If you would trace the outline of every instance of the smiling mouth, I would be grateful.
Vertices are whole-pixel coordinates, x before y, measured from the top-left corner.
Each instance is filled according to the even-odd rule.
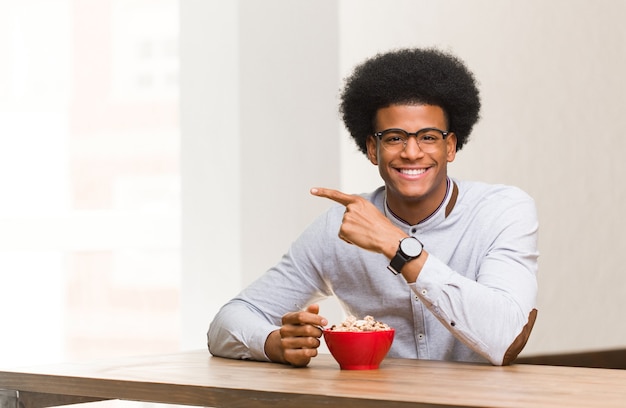
[[[414,176],[422,174],[426,172],[426,169],[400,169],[399,172],[406,175]]]

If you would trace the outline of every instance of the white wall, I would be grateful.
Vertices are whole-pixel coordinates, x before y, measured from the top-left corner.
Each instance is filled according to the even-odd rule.
[[[212,317],[220,306],[279,259],[299,232],[330,204],[310,195],[309,188],[315,185],[339,186],[339,130],[336,119],[336,92],[338,85],[337,7],[330,2],[278,0],[263,2],[242,0],[238,2],[208,1],[181,1],[181,93],[183,238],[183,347],[205,347],[204,334]]]
[[[277,260],[293,237],[325,205],[308,197],[307,189],[314,184],[337,185],[349,192],[364,192],[380,184],[376,171],[348,140],[336,113],[338,86],[356,63],[377,52],[404,46],[436,46],[452,51],[464,59],[480,81],[483,101],[482,119],[450,170],[453,177],[519,185],[536,199],[540,218],[540,274],[539,317],[525,353],[624,347],[626,335],[620,312],[626,309],[626,281],[620,255],[626,252],[626,221],[620,212],[626,193],[623,181],[626,119],[626,85],[621,77],[626,70],[626,32],[621,21],[626,11],[626,1],[604,1],[600,7],[592,1],[551,0],[503,1],[472,0],[414,1],[343,0],[338,2],[273,1],[256,5],[254,1],[223,2],[182,1],[182,93],[183,171],[183,243],[187,286],[182,296],[190,302],[186,310],[188,344],[197,344],[197,325],[204,329],[215,307]],[[233,119],[229,126],[241,130],[228,135],[242,142],[239,156],[232,150],[216,152],[208,136],[208,129],[222,126],[223,115]],[[226,89],[237,89],[238,102],[227,97],[225,107],[213,97]],[[299,133],[267,132],[267,128],[283,124],[300,129]],[[192,31],[193,23],[207,18],[217,25]],[[217,63],[223,75],[218,79],[207,74]],[[208,121],[207,111],[218,119],[196,127],[196,121]],[[185,66],[197,66],[185,78]],[[284,213],[289,222],[275,221]]]

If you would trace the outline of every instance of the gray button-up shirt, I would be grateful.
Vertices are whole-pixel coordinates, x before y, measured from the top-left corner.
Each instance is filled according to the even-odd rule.
[[[429,256],[416,282],[408,285],[401,275],[395,276],[386,268],[390,261],[383,255],[370,252],[342,241],[337,236],[345,208],[339,205],[334,206],[315,220],[296,240],[278,264],[221,308],[211,324],[208,333],[208,346],[212,354],[230,358],[265,360],[264,344],[269,333],[280,327],[282,315],[295,309],[294,305],[304,306],[329,296],[336,296],[344,311],[359,318],[370,315],[394,328],[396,333],[389,357],[484,362],[500,365],[506,363],[505,355],[515,342],[522,348],[532,325],[537,289],[537,244],[538,222],[534,202],[526,193],[515,187],[449,180],[449,186],[457,184],[459,193],[450,211],[450,204],[453,188],[449,188],[444,202],[434,214],[417,225],[408,225],[386,210],[384,186],[365,196],[397,226],[420,239]]]

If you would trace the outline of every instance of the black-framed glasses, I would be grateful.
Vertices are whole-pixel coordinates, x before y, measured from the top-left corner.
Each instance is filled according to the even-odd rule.
[[[451,132],[446,131],[436,128],[425,128],[415,132],[411,133],[399,128],[390,128],[373,134],[381,141],[382,148],[391,153],[398,153],[405,149],[410,136],[415,136],[419,147],[424,152],[428,153],[436,151],[439,146],[439,142],[445,139]]]

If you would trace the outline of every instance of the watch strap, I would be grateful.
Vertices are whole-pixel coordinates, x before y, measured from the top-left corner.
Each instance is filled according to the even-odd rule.
[[[392,259],[390,263],[387,267],[394,275],[396,275],[400,274],[402,268],[410,259],[404,256],[400,250],[398,250],[396,254]]]

